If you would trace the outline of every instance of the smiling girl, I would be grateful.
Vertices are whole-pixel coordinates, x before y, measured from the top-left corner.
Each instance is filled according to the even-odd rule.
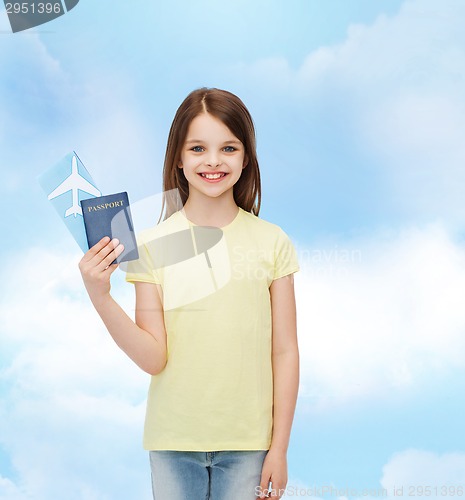
[[[87,291],[95,307],[115,341],[137,365],[151,375],[144,434],[144,449],[149,450],[154,500],[251,500],[257,497],[281,498],[287,483],[287,452],[299,384],[299,365],[293,273],[299,270],[295,248],[287,235],[279,226],[259,218],[261,190],[254,125],[247,108],[237,96],[225,90],[202,88],[190,93],[176,112],[169,134],[164,166],[164,194],[177,191],[182,207],[168,195],[164,196],[165,217],[161,223],[138,233],[139,259],[128,263],[126,281],[135,283],[136,303],[135,323],[110,296],[110,277],[119,264],[110,264],[122,251],[122,245],[105,237],[84,255],[79,265]]]

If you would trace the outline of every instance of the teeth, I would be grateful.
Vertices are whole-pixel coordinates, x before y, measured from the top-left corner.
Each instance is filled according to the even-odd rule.
[[[225,175],[224,173],[220,174],[221,173],[215,174],[209,174],[201,173],[202,176],[207,178],[210,179],[217,179]]]

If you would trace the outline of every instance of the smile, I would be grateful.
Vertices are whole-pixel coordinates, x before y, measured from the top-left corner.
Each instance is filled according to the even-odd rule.
[[[224,173],[217,173],[213,174],[201,173],[197,175],[199,175],[204,179],[210,181],[215,181],[219,180],[223,178],[228,174]]]

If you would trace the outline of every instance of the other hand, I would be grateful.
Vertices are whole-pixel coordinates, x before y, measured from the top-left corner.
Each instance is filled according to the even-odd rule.
[[[268,451],[263,464],[260,485],[260,493],[259,498],[265,498],[280,499],[284,494],[287,483],[287,462],[286,453],[271,449]],[[268,485],[271,481],[271,486]]]

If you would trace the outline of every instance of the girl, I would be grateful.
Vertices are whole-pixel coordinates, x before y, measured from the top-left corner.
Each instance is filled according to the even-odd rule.
[[[232,93],[214,88],[201,88],[190,93],[178,109],[170,129],[164,166],[164,221],[137,234],[140,259],[128,263],[126,280],[135,284],[136,302],[135,323],[110,296],[110,277],[119,264],[110,264],[124,250],[118,241],[105,237],[85,254],[78,265],[92,302],[115,341],[140,368],[152,375],[148,398],[143,447],[149,452],[154,500],[249,500],[268,497],[281,498],[287,483],[287,451],[298,390],[299,367],[293,273],[299,270],[295,248],[286,234],[279,226],[259,218],[261,188],[254,127],[251,116],[242,101]],[[179,194],[180,205],[169,194],[174,192]]]

